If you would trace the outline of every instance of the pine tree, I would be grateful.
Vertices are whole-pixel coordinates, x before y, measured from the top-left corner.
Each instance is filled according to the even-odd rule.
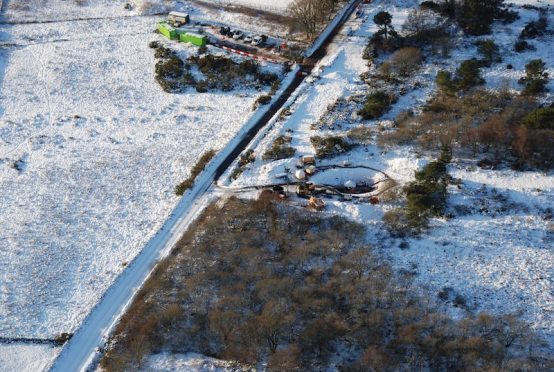
[[[490,27],[495,18],[499,13],[504,0],[463,0],[460,8],[459,19],[458,18],[460,24],[466,33],[473,35],[482,35],[490,33]]]
[[[373,20],[376,25],[380,27],[380,29],[377,34],[385,36],[385,40],[388,40],[388,36],[395,36],[396,34],[395,30],[391,23],[392,23],[392,15],[385,11],[381,11],[374,16]]]

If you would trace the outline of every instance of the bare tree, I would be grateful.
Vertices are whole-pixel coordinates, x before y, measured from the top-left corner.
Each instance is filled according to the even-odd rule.
[[[318,0],[295,0],[289,7],[289,12],[292,18],[303,28],[306,33],[308,38],[311,39],[315,36],[318,24],[321,18],[322,12],[322,3]]]

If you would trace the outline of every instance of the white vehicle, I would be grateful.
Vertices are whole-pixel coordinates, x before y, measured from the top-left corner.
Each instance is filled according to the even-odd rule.
[[[233,38],[234,40],[238,40],[242,38],[244,35],[244,33],[243,32],[239,30],[235,30],[233,33]]]
[[[254,38],[250,35],[246,35],[244,39],[243,40],[244,43],[251,43],[253,39]]]
[[[263,40],[261,36],[255,36],[254,38],[253,36],[252,43],[253,45],[258,46],[262,44]]]

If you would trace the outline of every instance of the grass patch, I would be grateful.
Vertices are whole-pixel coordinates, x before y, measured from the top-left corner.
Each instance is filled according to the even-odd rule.
[[[214,150],[209,150],[202,155],[198,161],[193,167],[190,175],[187,179],[180,183],[175,187],[175,193],[177,196],[181,196],[189,189],[193,186],[197,176],[204,170],[206,166],[213,158],[217,152]]]

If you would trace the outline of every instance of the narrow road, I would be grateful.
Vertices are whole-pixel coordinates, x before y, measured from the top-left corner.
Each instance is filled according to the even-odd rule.
[[[131,303],[138,290],[151,273],[158,260],[168,254],[190,224],[194,221],[214,195],[210,192],[219,178],[248,145],[260,130],[264,127],[286,102],[310,72],[318,61],[326,55],[326,47],[338,32],[342,25],[352,14],[362,0],[352,0],[337,16],[320,36],[306,56],[305,62],[294,70],[291,78],[285,80],[281,89],[274,98],[270,105],[262,108],[247,122],[245,126],[212,161],[205,170],[197,179],[193,187],[180,201],[164,225],[114,282],[84,320],[81,326],[66,344],[52,366],[51,371],[84,371],[96,362],[100,354],[97,350],[103,346],[110,332]]]

